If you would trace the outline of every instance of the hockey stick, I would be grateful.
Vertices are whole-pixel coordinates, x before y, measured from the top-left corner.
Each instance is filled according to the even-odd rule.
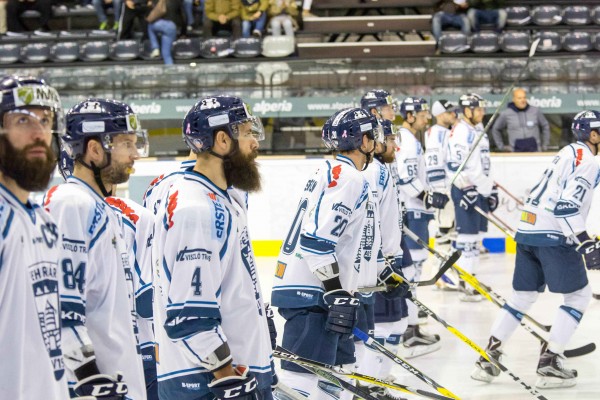
[[[497,367],[502,371],[508,374],[515,382],[520,384],[526,391],[534,397],[540,400],[549,400],[541,394],[533,387],[526,383],[512,372],[506,368],[503,364],[489,356],[483,349],[457,329],[450,325],[425,305],[415,298],[409,298],[419,309],[443,325],[448,331],[452,333],[473,349],[482,357]]]
[[[508,97],[527,69],[535,53],[541,38],[538,38],[532,43],[527,60],[516,79],[506,92],[499,105],[481,133],[478,136],[474,142],[471,149],[456,171],[449,184],[448,187],[452,187],[459,175],[465,167],[467,162],[469,160],[483,137],[488,131],[499,114],[500,109],[502,108],[508,99]]]
[[[406,282],[410,287],[429,286],[435,284],[442,276],[445,272],[449,269],[457,262],[461,255],[461,251],[456,251],[448,257],[443,259],[443,263],[436,274],[430,279],[416,282]],[[379,286],[363,287],[358,290],[366,293],[371,292],[375,292],[391,290],[395,286],[389,285],[377,285]]]
[[[396,363],[419,379],[432,387],[442,395],[456,399],[460,399],[456,395],[433,380],[416,368],[386,348],[357,327],[352,330],[354,335],[365,343],[370,348],[382,354]]]
[[[507,236],[514,239],[515,234],[511,227],[507,226],[501,226],[505,224],[501,220],[500,222],[496,221],[496,219],[490,217],[490,215],[478,206],[476,204],[474,207],[475,211],[476,211],[485,218],[497,228],[501,231]]]
[[[444,400],[451,400],[452,398],[403,385],[390,382],[366,375],[350,371],[338,366],[334,366],[307,359],[290,352],[279,346],[272,352],[275,357],[292,362],[305,368],[312,372],[329,380],[332,377],[342,385],[346,384],[352,386],[349,391],[356,389],[362,392],[362,388],[358,388],[334,376],[333,374],[343,375],[351,379],[359,380],[364,382],[414,395],[419,395],[423,397]],[[365,399],[371,399],[373,396],[358,394]],[[328,374],[327,378],[320,374]]]
[[[507,189],[496,181],[493,183],[509,197],[515,201],[520,207],[524,206],[524,202],[520,199],[507,190]]]
[[[464,280],[468,283],[484,297],[502,309],[506,301],[502,296],[497,293],[490,287],[479,281],[476,277],[462,269],[455,263],[452,268],[458,273],[460,278]],[[596,347],[595,343],[590,343],[581,347],[564,351],[565,357],[570,358],[585,355],[594,351]],[[421,239],[415,234],[407,228],[404,228],[403,232],[412,239],[439,259],[443,260],[444,256],[436,250],[430,247]],[[551,326],[543,325],[533,318],[526,314],[523,314],[524,317],[536,326],[546,332],[550,332]],[[546,340],[536,333],[527,325],[521,321],[521,325],[529,332],[531,333],[544,344],[548,344]]]
[[[273,394],[274,395],[274,399],[278,399],[277,398],[274,392],[279,391],[285,395],[286,399],[297,400],[306,400],[306,397],[303,396],[299,393],[288,386],[279,381],[277,385]]]

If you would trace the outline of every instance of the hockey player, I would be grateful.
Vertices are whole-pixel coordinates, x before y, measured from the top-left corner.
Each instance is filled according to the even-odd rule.
[[[60,99],[56,91],[42,80],[28,77],[9,76],[0,79],[0,228],[2,234],[0,238],[0,316],[0,352],[3,360],[0,364],[0,398],[20,400],[37,399],[62,400],[68,398],[68,393],[61,344],[59,289],[59,257],[60,235],[53,219],[39,205],[31,203],[28,199],[31,192],[45,190],[50,180],[56,164],[56,156],[52,148],[53,136],[65,129]]]
[[[402,223],[397,190],[395,182],[391,175],[387,165],[395,161],[396,137],[395,127],[390,120],[379,120],[384,136],[384,143],[377,143],[374,160],[367,168],[364,173],[370,187],[375,203],[381,232],[382,254],[385,258],[388,268],[378,272],[379,280],[382,284],[394,283],[390,278],[390,273],[396,273],[402,276],[402,258],[403,252],[401,248],[402,229]],[[381,343],[385,343],[387,348],[396,353],[400,342],[400,338],[407,326],[407,306],[402,287],[382,294],[378,293],[374,294],[376,318],[374,337]],[[359,372],[391,380],[389,376],[393,365],[392,361],[386,358],[382,359],[378,352],[370,351],[366,348],[364,359],[359,362]],[[380,399],[388,400],[401,399],[388,388],[372,387],[372,394]]]
[[[562,353],[578,326],[592,296],[592,291],[586,275],[586,267],[591,270],[600,269],[600,241],[586,233],[586,221],[590,208],[594,190],[600,179],[599,167],[595,159],[600,141],[600,111],[583,111],[575,116],[572,125],[572,132],[578,141],[560,150],[531,191],[524,207],[516,236],[517,250],[513,280],[513,293],[493,325],[487,351],[492,358],[499,359],[502,354],[502,348],[515,330],[523,316],[530,308],[547,285],[551,292],[563,294],[563,304],[559,308],[551,328],[548,346],[542,349],[537,368],[537,387],[542,388],[570,387],[576,384],[577,371],[562,367]],[[480,358],[472,375],[473,379],[490,382],[501,372],[497,367]]]
[[[406,209],[405,225],[427,243],[429,239],[428,223],[433,217],[433,209],[443,209],[449,198],[443,193],[430,190],[427,186],[425,164],[422,146],[416,135],[424,131],[429,121],[430,116],[428,104],[424,99],[409,97],[401,102],[399,111],[404,120],[403,124],[398,133],[400,150],[395,153],[396,161],[399,196]],[[426,354],[439,349],[439,336],[428,334],[421,330],[418,324],[418,309],[412,302],[408,304],[408,326],[403,338],[406,359]],[[407,246],[410,250],[411,257],[413,261],[413,268],[408,268],[404,273],[409,280],[419,281],[423,265],[427,258],[428,252],[417,243],[406,237]]]
[[[282,342],[283,347],[301,356],[332,365],[351,364],[355,362],[353,342],[351,338],[352,330],[357,322],[357,311],[360,305],[360,298],[354,293],[358,288],[361,262],[359,253],[367,243],[374,243],[375,217],[374,204],[371,198],[369,186],[362,172],[372,160],[376,139],[381,133],[377,120],[366,111],[358,108],[349,108],[337,112],[324,124],[322,137],[326,146],[337,153],[334,160],[327,160],[307,181],[294,218],[278,258],[272,297],[272,304],[286,320]],[[329,383],[319,381],[317,377],[290,362],[282,362],[281,381],[310,399],[327,399],[338,395]]]
[[[258,153],[258,141],[264,139],[264,130],[259,119],[252,115],[239,97],[215,96],[203,98],[188,112],[183,122],[183,137],[189,148],[196,154],[197,162],[173,182],[155,218],[153,254],[155,296],[154,317],[159,360],[158,368],[159,396],[161,400],[258,399],[271,399],[272,369],[270,336],[254,257],[250,243],[244,199],[238,196],[238,191],[227,189],[232,186],[248,192],[260,189],[260,177],[255,159]]]
[[[465,166],[455,181],[451,191],[452,200],[454,204],[457,237],[454,246],[463,252],[459,261],[460,266],[471,274],[475,274],[479,259],[478,243],[480,239],[480,233],[487,231],[487,220],[475,210],[475,206],[479,206],[484,211],[494,211],[498,204],[498,199],[490,173],[489,139],[485,133]],[[452,130],[448,139],[448,157],[447,162],[450,180],[472,148],[477,138],[482,132],[482,122],[485,112],[485,100],[477,94],[471,93],[460,97],[458,107],[462,112],[463,116]],[[459,283],[459,300],[464,301],[476,302],[482,300],[482,296],[473,289],[468,287],[462,279]]]
[[[146,399],[143,369],[136,336],[137,330],[132,267],[123,235],[122,219],[105,201],[113,186],[127,181],[136,161],[147,148],[147,138],[131,108],[126,104],[111,100],[89,99],[75,105],[66,115],[66,134],[62,135],[63,145],[74,162],[73,175],[67,178],[66,183],[52,188],[46,193],[44,205],[56,220],[63,236],[63,246],[61,254],[62,277],[61,284],[61,299],[65,362],[74,393],[79,396],[92,395],[113,398]]]
[[[436,118],[436,123],[429,128],[424,135],[426,180],[429,187],[433,190],[443,193],[449,193],[448,182],[448,176],[446,172],[447,166],[447,153],[448,149],[447,145],[450,129],[456,123],[457,117],[454,105],[447,100],[442,99],[434,102],[432,106],[432,115]],[[443,209],[436,210],[435,217],[438,227],[439,235],[436,235],[436,246],[440,247],[439,251],[449,250],[451,242],[449,236],[450,232],[454,226],[454,208],[453,204],[450,200]],[[458,278],[451,273],[446,273],[436,284],[439,288],[458,289]]]

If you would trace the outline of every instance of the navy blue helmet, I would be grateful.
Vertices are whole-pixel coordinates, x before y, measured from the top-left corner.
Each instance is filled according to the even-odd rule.
[[[359,149],[362,144],[362,137],[367,134],[370,138],[383,143],[383,132],[376,118],[369,111],[358,108],[348,108],[337,112],[327,120],[322,129],[322,139],[328,149],[336,151],[349,151]]]
[[[458,108],[463,111],[465,108],[471,108],[471,109],[479,107],[484,108],[486,107],[486,101],[479,95],[475,93],[470,93],[460,96]]]
[[[380,89],[373,89],[364,94],[361,100],[361,108],[365,109],[370,111],[373,108],[377,108],[388,105],[393,107],[396,112],[396,105],[392,97],[388,91]]]
[[[571,128],[572,132],[576,138],[580,141],[585,141],[589,140],[591,133],[594,129],[596,132],[600,133],[600,112],[593,110],[587,110],[579,113],[574,117]]]
[[[50,86],[42,79],[31,77],[23,77],[22,76],[6,76],[0,79],[0,125],[3,125],[4,118],[4,114],[28,108],[45,108],[50,109],[53,113],[53,121],[52,132],[56,134],[62,134],[64,131],[64,115],[60,98],[56,90]]]
[[[58,169],[62,176],[65,180],[73,174],[74,166],[74,161],[66,150],[61,150],[59,159],[58,164]]]
[[[396,135],[397,133],[396,128],[392,121],[386,120],[379,120],[379,122],[382,128],[384,137],[387,137],[391,135]]]
[[[218,131],[225,131],[232,139],[237,139],[239,135],[239,125],[250,122],[253,135],[259,140],[263,140],[265,135],[262,123],[258,117],[252,115],[249,106],[244,103],[241,98],[232,96],[218,95],[213,96],[208,96],[198,101],[188,112],[183,121],[183,137],[185,142],[190,149],[196,153],[204,152],[212,148],[214,143],[214,133]]]
[[[406,119],[409,112],[413,114],[413,115],[421,111],[428,111],[429,109],[428,103],[425,99],[417,97],[407,97],[400,103],[399,112],[403,119]]]
[[[98,98],[91,98],[77,104],[68,111],[66,117],[66,133],[61,136],[63,147],[73,160],[83,156],[86,149],[87,142],[91,137],[99,140],[106,151],[111,152],[113,148],[113,137],[120,134],[136,134],[136,150],[141,158],[148,155],[148,141],[147,132],[142,129],[137,116],[129,105],[118,101]]]

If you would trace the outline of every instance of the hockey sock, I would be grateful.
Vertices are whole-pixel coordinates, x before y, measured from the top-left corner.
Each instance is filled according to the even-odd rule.
[[[460,267],[471,274],[473,274],[476,272],[476,268],[479,262],[478,235],[469,235],[459,234],[457,239],[455,243],[455,248],[461,251],[462,255],[458,261]]]
[[[387,357],[383,357],[382,360],[381,367],[379,373],[377,377],[384,379],[388,377],[391,373],[393,366],[396,365],[392,360]],[[401,335],[390,335],[386,340],[385,347],[393,353],[397,354],[400,345]]]
[[[408,325],[416,325],[418,322],[418,308],[412,301],[407,301],[408,317]],[[415,268],[416,263],[413,263],[411,266],[403,268],[402,272],[407,280],[412,282],[415,278],[416,272],[416,266]]]
[[[354,394],[351,392],[347,390],[343,390],[340,395],[339,398],[341,400],[351,400],[354,398]],[[352,370],[354,366],[352,365],[345,364],[341,366],[345,369]],[[330,400],[333,398],[331,397],[323,397],[323,396],[322,392],[320,395],[320,399],[325,400]],[[345,380],[349,382],[353,385],[356,385],[356,381],[353,379],[350,380],[346,379]]]
[[[317,398],[317,394],[320,390],[317,388],[319,379],[314,375],[310,373],[301,373],[280,369],[278,375],[280,381],[304,396],[308,398]]]
[[[367,375],[378,377],[382,366],[382,361],[384,357],[378,352],[372,350],[367,347],[363,357],[357,365],[357,372]],[[385,346],[385,339],[380,337],[375,336],[375,340],[381,344]],[[368,385],[364,382],[361,382],[361,385]],[[357,354],[357,361],[358,359],[358,352]]]
[[[560,306],[551,329],[550,334],[548,350],[554,353],[561,354],[564,350],[566,345],[573,335],[580,322],[592,296],[592,292],[589,284],[584,288],[569,294],[564,294],[564,299],[565,305]]]
[[[513,291],[511,299],[504,305],[491,330],[491,335],[502,341],[503,344],[509,339],[517,328],[525,313],[529,310],[538,296],[538,292]]]

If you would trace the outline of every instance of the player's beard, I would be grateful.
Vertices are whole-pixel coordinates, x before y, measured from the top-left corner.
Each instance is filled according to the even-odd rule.
[[[117,163],[113,160],[110,166],[101,170],[101,178],[103,183],[110,185],[115,185],[127,182],[129,179],[132,166],[128,164],[123,164]]]
[[[239,147],[238,140],[233,140],[234,147],[224,161],[224,171],[226,179],[228,185],[247,192],[256,192],[261,190],[261,179],[256,160],[258,154],[258,150],[253,150],[250,154],[246,155],[241,152]]]
[[[395,160],[395,155],[393,150],[391,151],[389,151],[389,150],[391,146],[387,145],[386,148],[386,149],[380,156],[380,157],[383,162],[384,163],[388,164],[394,162]]]
[[[26,146],[20,150],[16,149],[9,141],[5,135],[0,135],[0,171],[6,176],[13,179],[19,187],[29,192],[45,190],[47,188],[57,163],[57,158],[50,146],[40,140]],[[46,153],[44,158],[36,157],[30,160],[27,156],[28,151],[35,147],[43,147]]]

